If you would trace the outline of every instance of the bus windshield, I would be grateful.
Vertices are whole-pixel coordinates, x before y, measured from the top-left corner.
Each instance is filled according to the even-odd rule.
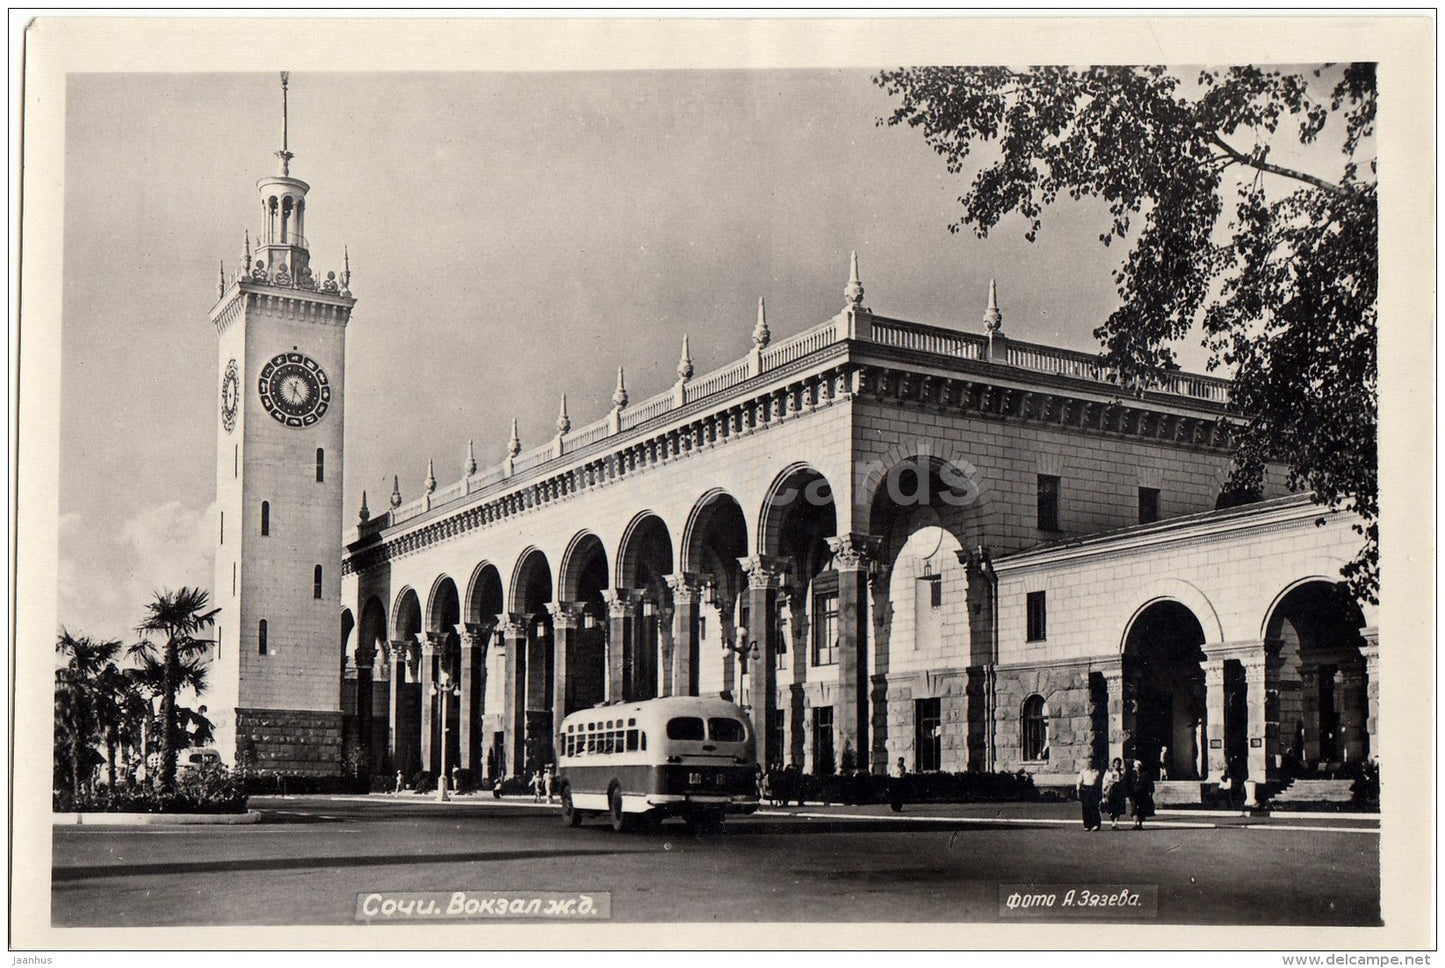
[[[717,742],[743,742],[746,738],[746,731],[744,725],[736,719],[724,717],[710,717],[708,721],[708,731],[710,739]]]
[[[703,720],[699,717],[674,717],[667,722],[667,735],[670,740],[684,740],[701,741],[705,739]]]

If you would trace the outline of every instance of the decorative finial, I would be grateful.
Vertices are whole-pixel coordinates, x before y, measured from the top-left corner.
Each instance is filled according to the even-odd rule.
[[[629,399],[628,393],[625,384],[625,377],[623,367],[619,365],[617,385],[612,398],[616,409],[619,410],[623,409],[627,406]]]
[[[425,493],[430,494],[435,492],[437,484],[434,474],[433,461],[429,457],[428,464],[427,475],[424,483]]]
[[[358,515],[360,521],[364,522],[368,520],[370,516],[370,512],[367,503],[367,496],[364,489],[361,500],[361,506]]]
[[[350,277],[349,260],[349,248],[344,245],[344,258],[342,280],[342,286],[349,288]]]
[[[567,399],[565,393],[561,396],[561,403],[556,425],[559,436],[565,436],[570,430],[572,425],[570,419],[567,409]]]
[[[464,476],[470,476],[476,473],[477,469],[477,464],[474,453],[473,441],[470,438],[468,441],[466,458],[464,464]]]
[[[521,452],[521,442],[519,436],[517,418],[512,418],[511,432],[508,444],[508,452],[509,456],[515,458]]]
[[[758,303],[758,310],[757,321],[752,334],[752,340],[756,347],[760,349],[764,348],[770,343],[771,335],[766,321],[765,304],[764,299],[760,297]]]
[[[392,508],[396,508],[400,506],[402,502],[402,497],[399,488],[399,477],[394,474],[394,482],[393,491],[390,497],[390,503]]]
[[[289,162],[294,156],[288,149],[288,94],[289,72],[284,71],[280,73],[283,98],[283,145],[281,151],[277,152],[277,156],[280,160],[280,174],[284,177],[289,176]]]
[[[224,293],[225,287],[225,280],[224,263],[222,259],[219,263],[219,269],[217,289],[217,293],[218,297]]]
[[[245,232],[245,248],[244,259],[245,267],[248,273],[252,266],[252,258],[248,228]]]
[[[682,349],[680,358],[677,369],[677,373],[680,381],[685,382],[692,378],[694,371],[693,363],[690,357],[688,336],[685,333],[682,338]]]
[[[850,278],[844,293],[847,307],[862,308],[862,302],[864,294],[864,290],[859,277],[857,254],[856,250],[851,253],[850,266]]]
[[[983,318],[988,332],[993,333],[1001,332],[1002,316],[998,306],[995,279],[990,279],[988,306]]]

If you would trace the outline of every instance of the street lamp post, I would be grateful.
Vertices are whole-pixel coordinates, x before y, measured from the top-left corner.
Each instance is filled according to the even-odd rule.
[[[431,695],[440,697],[440,715],[441,719],[440,740],[440,768],[437,784],[437,801],[442,802],[449,800],[448,792],[447,737],[448,726],[447,709],[448,696],[459,696],[459,688],[444,671],[441,680],[431,686]]]

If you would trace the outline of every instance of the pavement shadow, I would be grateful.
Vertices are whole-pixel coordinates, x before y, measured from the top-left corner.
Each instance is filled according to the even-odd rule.
[[[159,876],[194,873],[210,873],[283,870],[401,866],[448,863],[550,859],[639,853],[643,851],[625,849],[620,844],[617,849],[593,849],[559,850],[551,849],[342,856],[251,858],[231,860],[206,860],[151,863],[59,866],[52,868],[52,884],[94,879],[139,876]]]
[[[686,827],[666,825],[643,830],[631,835],[647,839],[687,837],[702,841],[717,840],[741,836],[813,836],[821,834],[856,834],[879,833],[936,834],[946,830],[976,831],[1031,830],[1064,830],[1058,824],[1000,823],[973,820],[963,824],[946,818],[915,820],[902,820],[889,818],[867,819],[827,819],[791,817],[785,818],[730,822],[713,831],[689,831]],[[598,833],[612,834],[605,828],[599,828]]]

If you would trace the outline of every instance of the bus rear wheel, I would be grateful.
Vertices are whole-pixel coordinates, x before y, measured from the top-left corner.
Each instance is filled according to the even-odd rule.
[[[560,793],[562,817],[567,827],[574,828],[580,826],[583,818],[581,811],[577,810],[574,806],[570,784],[564,784]]]
[[[620,833],[626,831],[630,826],[629,819],[624,812],[621,792],[619,787],[615,785],[609,789],[608,796],[609,819],[613,830]]]

